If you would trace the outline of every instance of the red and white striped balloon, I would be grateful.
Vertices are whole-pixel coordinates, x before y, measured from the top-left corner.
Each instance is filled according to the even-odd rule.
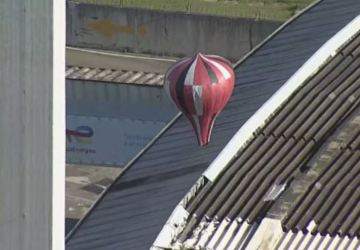
[[[212,129],[215,120],[217,116],[223,109],[229,100],[234,87],[234,73],[230,63],[225,59],[221,57],[212,55],[203,55],[199,53],[195,56],[191,58],[186,58],[182,59],[169,68],[165,76],[165,88],[170,98],[189,120],[194,128],[198,141],[201,146],[205,145],[209,143]]]

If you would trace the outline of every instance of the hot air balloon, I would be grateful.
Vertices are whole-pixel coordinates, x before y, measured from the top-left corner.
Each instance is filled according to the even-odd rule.
[[[234,87],[234,73],[230,62],[221,57],[212,55],[204,55],[199,53],[193,57],[181,59],[168,69],[164,81],[164,86],[170,98],[191,123],[195,131],[199,145],[203,146],[209,143],[214,122],[216,118],[228,102]]]

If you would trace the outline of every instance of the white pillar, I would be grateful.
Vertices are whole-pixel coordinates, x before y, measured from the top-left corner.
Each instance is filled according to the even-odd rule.
[[[64,250],[64,216],[65,154],[65,86],[64,82],[65,40],[65,0],[0,0],[0,250]]]

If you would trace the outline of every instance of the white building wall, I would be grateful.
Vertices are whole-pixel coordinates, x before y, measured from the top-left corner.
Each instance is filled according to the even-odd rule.
[[[0,0],[0,7],[0,123],[0,250],[64,250],[64,206],[65,142],[64,138],[65,124],[65,86],[64,82],[65,30],[65,1],[45,0]]]

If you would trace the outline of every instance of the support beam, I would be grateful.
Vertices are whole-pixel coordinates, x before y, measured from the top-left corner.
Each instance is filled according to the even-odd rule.
[[[0,7],[0,148],[0,249],[5,250],[64,250],[64,216],[65,150],[65,89],[64,78],[65,56],[65,1],[49,0],[0,0]]]

